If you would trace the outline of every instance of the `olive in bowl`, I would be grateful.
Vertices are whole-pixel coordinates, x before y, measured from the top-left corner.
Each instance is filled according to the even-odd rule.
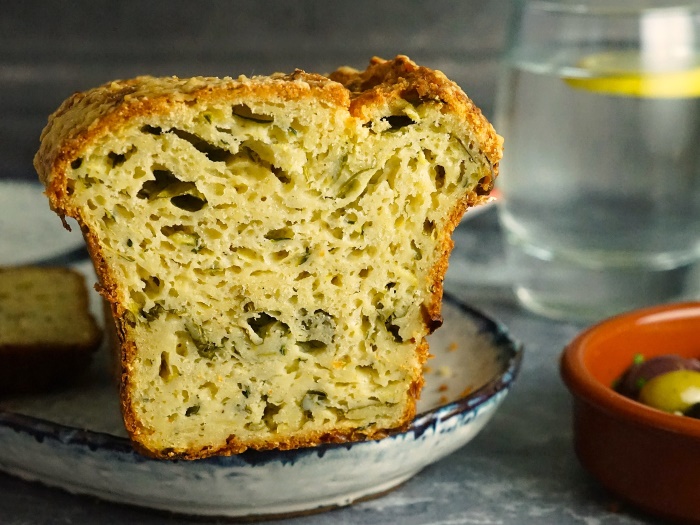
[[[647,358],[642,354],[636,354],[631,365],[614,385],[615,390],[621,394],[636,400],[648,406],[674,414],[700,418],[700,360],[693,358],[685,358],[676,354],[667,354]]]
[[[560,362],[562,378],[573,396],[573,427],[575,451],[582,465],[606,487],[628,502],[655,515],[689,523],[700,523],[700,420],[643,404],[638,398],[643,388],[664,375],[660,373],[651,378],[628,377],[636,356],[643,355],[646,362],[672,353],[679,359],[692,361],[700,356],[700,302],[659,306],[635,311],[608,319],[583,331],[564,350]],[[657,369],[670,366],[653,361]],[[631,384],[635,393],[624,390]]]

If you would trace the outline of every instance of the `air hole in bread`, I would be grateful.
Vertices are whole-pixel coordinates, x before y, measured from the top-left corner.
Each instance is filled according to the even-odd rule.
[[[206,205],[206,200],[192,195],[185,194],[171,198],[171,203],[176,207],[183,210],[191,212],[195,212],[200,210]]]
[[[119,153],[112,151],[108,153],[107,158],[111,163],[111,168],[119,167],[131,157],[137,150],[136,146],[131,145],[124,153]]]
[[[190,143],[195,149],[207,156],[208,159],[213,162],[224,162],[232,157],[232,153],[228,150],[215,145],[192,133],[179,129],[174,128],[167,131]]]
[[[136,195],[138,199],[145,199],[149,201],[166,198],[176,207],[188,211],[193,212],[201,210],[207,203],[205,196],[198,190],[194,182],[182,181],[169,170],[161,169],[154,169],[153,172],[154,179],[144,182],[141,188]]]
[[[235,254],[245,261],[256,262],[261,262],[265,260],[259,252],[249,248],[243,247],[233,247],[231,250],[231,254]]]
[[[290,255],[288,251],[284,250],[279,250],[281,251],[275,252],[272,255],[273,260],[277,262],[280,262],[287,258]]]
[[[491,175],[486,175],[480,179],[476,188],[475,189],[477,195],[485,195],[489,194],[492,189],[493,185],[493,181]]]
[[[289,326],[279,320],[275,317],[266,312],[261,312],[254,316],[247,319],[247,323],[255,335],[259,338],[258,342],[254,341],[254,343],[262,343],[271,333],[274,329],[279,335],[285,335],[289,333]]]
[[[200,390],[206,390],[208,391],[211,398],[215,398],[219,390],[219,389],[214,382],[210,381],[206,382],[200,386]]]
[[[200,405],[196,404],[191,406],[186,409],[185,414],[186,417],[190,417],[199,413],[200,409]]]
[[[169,362],[169,354],[166,352],[162,352],[160,358],[159,372],[159,376],[165,381],[169,381],[172,377],[172,371]]]
[[[284,227],[284,228],[269,230],[264,236],[267,240],[278,241],[290,240],[294,237],[294,233],[292,229],[288,227]]]
[[[256,140],[249,140],[242,144],[238,153],[230,159],[229,166],[235,161],[247,161],[258,165],[271,173],[283,184],[289,184],[292,180],[291,176],[284,170],[274,164],[275,158],[274,154],[269,144],[266,144]],[[251,176],[255,172],[249,172],[247,176]]]
[[[123,154],[118,154],[114,152],[110,152],[107,157],[111,162],[111,166],[112,168],[117,167],[124,163],[127,157]]]
[[[411,248],[414,252],[414,259],[417,260],[421,260],[423,257],[422,251],[417,245],[415,241],[416,240],[411,240],[410,246]]]
[[[399,330],[400,332],[400,326],[394,322],[396,317],[394,313],[387,318],[385,322],[385,328],[392,336],[397,343],[404,343],[403,339],[400,335]]]
[[[157,126],[147,125],[145,125],[140,128],[141,132],[148,134],[156,135],[160,135],[162,132],[162,128]]]
[[[113,214],[115,218],[119,218],[121,222],[128,221],[134,218],[134,214],[133,211],[127,208],[121,204],[116,204],[113,210]]]
[[[440,165],[435,165],[435,183],[436,189],[440,190],[444,187],[445,181],[446,176],[444,167]]]
[[[272,403],[265,399],[265,407],[263,411],[262,419],[266,426],[270,432],[276,432],[278,425],[274,418],[280,411],[282,407],[281,405],[276,405]]]
[[[390,127],[388,131],[395,131],[410,125],[415,124],[415,121],[406,115],[392,115],[390,116],[382,117],[381,120],[388,122]]]
[[[267,115],[262,113],[257,113],[252,110],[248,105],[243,104],[239,104],[232,107],[232,114],[237,117],[241,118],[248,121],[267,124],[271,123],[274,119],[271,115]]]
[[[204,228],[203,230],[206,237],[210,239],[215,240],[219,239],[223,236],[221,230],[213,228]]]
[[[314,354],[323,351],[327,349],[327,344],[321,341],[315,340],[311,340],[307,341],[301,341],[297,343],[297,344],[302,352],[310,354]]]
[[[160,279],[156,276],[147,274],[147,271],[140,266],[138,266],[138,270],[142,282],[144,287],[144,291],[149,297],[153,297],[159,294],[162,289],[162,283]]]

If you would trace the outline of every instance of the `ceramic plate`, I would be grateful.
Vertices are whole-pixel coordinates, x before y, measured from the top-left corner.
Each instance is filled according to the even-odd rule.
[[[48,200],[43,193],[43,186],[38,183],[18,180],[0,180],[0,230],[2,234],[0,256],[0,264],[4,266],[30,263],[37,264],[64,264],[77,256],[84,256],[85,252],[84,244],[77,225],[72,219],[67,219],[73,230],[72,234],[63,227],[61,221],[57,215],[49,209]]]
[[[329,509],[383,493],[401,484],[426,467],[468,443],[486,424],[506,396],[517,374],[522,354],[520,346],[510,338],[502,326],[465,305],[448,297],[444,305],[445,324],[430,338],[432,355],[426,371],[426,384],[418,407],[419,413],[408,430],[380,440],[289,451],[246,452],[240,455],[191,461],[152,460],[133,451],[121,423],[116,389],[110,376],[106,349],[100,352],[87,376],[72,388],[49,395],[17,397],[0,401],[0,471],[77,493],[112,501],[191,515],[243,518],[285,516]]]

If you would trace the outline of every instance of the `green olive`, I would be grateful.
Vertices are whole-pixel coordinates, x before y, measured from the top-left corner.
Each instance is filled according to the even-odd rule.
[[[639,392],[639,401],[652,407],[671,413],[684,412],[693,405],[700,402],[700,372],[692,370],[675,370],[655,377],[647,382]]]

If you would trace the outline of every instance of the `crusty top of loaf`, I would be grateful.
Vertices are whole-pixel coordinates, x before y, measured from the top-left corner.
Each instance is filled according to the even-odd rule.
[[[290,74],[234,78],[198,77],[188,78],[143,76],[128,80],[110,82],[87,92],[76,93],[65,101],[51,116],[41,136],[41,146],[34,159],[34,166],[47,190],[52,209],[64,214],[65,171],[67,165],[85,145],[134,117],[140,115],[173,112],[176,103],[225,99],[235,94],[242,96],[253,92],[271,99],[284,100],[314,97],[330,105],[347,107],[352,116],[369,121],[373,115],[385,114],[401,100],[416,101],[436,100],[446,105],[445,111],[452,112],[465,123],[479,142],[479,148],[492,167],[493,177],[485,183],[484,194],[489,191],[498,172],[498,166],[502,153],[502,139],[467,95],[441,72],[417,65],[406,56],[400,55],[389,61],[374,57],[364,72],[343,66],[327,77],[298,70]]]
[[[458,85],[451,81],[440,71],[417,65],[406,56],[399,55],[393,60],[389,61],[376,57],[371,59],[369,67],[363,72],[347,67],[341,67],[328,77],[342,84],[351,92],[350,114],[365,121],[377,114],[384,114],[400,100],[406,100],[410,102],[439,101],[446,105],[446,110],[453,111],[461,119],[477,138],[482,152],[495,169],[501,157],[503,141],[483,115],[480,110]]]

